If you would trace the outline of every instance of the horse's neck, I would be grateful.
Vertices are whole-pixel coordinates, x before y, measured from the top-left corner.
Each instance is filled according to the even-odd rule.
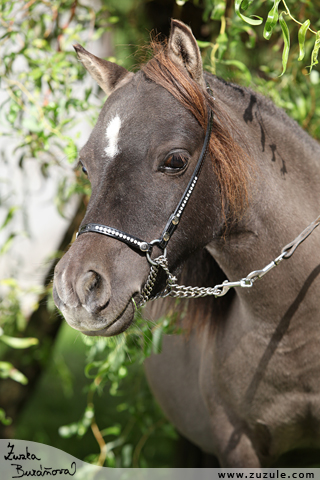
[[[255,161],[265,174],[274,176],[273,180],[284,186],[284,181],[290,181],[299,176],[300,180],[309,182],[315,173],[319,175],[320,167],[320,144],[314,140],[293,120],[281,109],[275,106],[269,99],[246,88],[227,83],[216,77],[210,76],[210,81],[216,100],[220,102],[222,107],[231,119],[235,136],[246,150],[250,149]]]
[[[252,270],[260,269],[280,254],[281,248],[295,238],[320,212],[319,198],[320,172],[320,146],[281,110],[275,107],[269,100],[246,89],[225,83],[212,76],[210,80],[216,101],[222,102],[227,113],[237,129],[236,138],[251,155],[256,165],[256,178],[252,186],[250,204],[244,216],[235,230],[224,239],[214,239],[207,248],[230,280],[236,280],[245,276]],[[312,248],[319,248],[319,235],[307,240],[307,246],[303,248],[304,257],[298,254],[295,263],[291,263],[277,275],[270,275],[270,295],[274,288],[278,288],[281,281],[298,286],[297,277],[308,270],[308,262],[314,262],[313,255],[307,255]],[[250,295],[252,303],[261,293],[260,288],[254,287],[256,294]]]

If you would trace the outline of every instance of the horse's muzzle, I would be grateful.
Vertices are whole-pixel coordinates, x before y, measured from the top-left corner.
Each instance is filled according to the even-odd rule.
[[[125,281],[114,284],[112,289],[108,270],[99,266],[96,262],[86,261],[78,257],[76,248],[73,256],[71,250],[60,260],[55,269],[53,289],[53,296],[55,304],[71,327],[87,335],[94,336],[110,336],[118,334],[127,329],[133,321],[135,310],[135,305],[131,298],[139,299],[139,288],[133,287],[134,281],[127,286]]]

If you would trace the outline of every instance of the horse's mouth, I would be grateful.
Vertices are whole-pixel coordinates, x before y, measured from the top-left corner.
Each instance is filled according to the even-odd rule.
[[[83,305],[79,305],[72,308],[62,302],[54,289],[54,296],[55,302],[68,324],[73,328],[88,336],[113,336],[124,332],[132,323],[134,319],[135,309],[135,303],[141,296],[137,293],[133,294],[122,308],[119,313],[115,313],[113,308],[114,316],[110,310],[110,305],[106,305],[106,308],[101,310],[98,314],[91,313]]]
[[[119,334],[125,331],[132,323],[134,319],[135,308],[135,304],[132,296],[122,311],[118,314],[116,318],[107,325],[101,329],[101,328],[89,330],[81,330],[82,333],[89,336],[111,336]]]

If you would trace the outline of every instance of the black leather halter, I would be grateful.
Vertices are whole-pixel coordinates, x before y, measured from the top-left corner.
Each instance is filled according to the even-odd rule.
[[[200,156],[192,176],[175,210],[169,219],[160,237],[150,242],[145,241],[112,227],[94,223],[90,223],[86,224],[80,228],[77,234],[77,237],[82,234],[90,232],[99,233],[116,239],[129,245],[135,249],[146,254],[149,261],[153,246],[157,245],[160,249],[165,250],[168,243],[179,223],[186,206],[198,180],[207,152],[212,129],[212,124],[213,114],[211,109],[208,109],[208,115],[207,128],[204,142]]]

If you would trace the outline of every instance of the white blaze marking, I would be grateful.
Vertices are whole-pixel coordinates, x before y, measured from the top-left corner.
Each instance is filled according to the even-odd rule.
[[[120,152],[118,145],[119,133],[121,126],[121,122],[120,118],[117,114],[109,123],[106,129],[107,146],[105,149],[105,153],[106,153],[108,157],[113,158]]]

